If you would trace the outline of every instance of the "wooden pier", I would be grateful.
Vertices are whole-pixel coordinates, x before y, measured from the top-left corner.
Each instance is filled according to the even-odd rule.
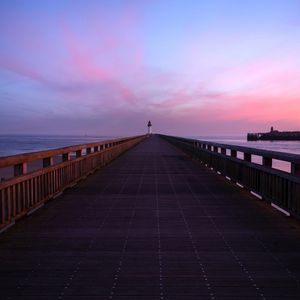
[[[14,178],[15,189],[10,186],[9,181],[1,183],[1,220],[4,228],[13,222],[15,217],[19,218],[18,222],[0,235],[0,300],[50,300],[54,299],[95,300],[109,299],[124,300],[189,300],[210,299],[239,300],[256,299],[265,300],[300,299],[300,226],[298,220],[288,217],[253,195],[217,173],[217,169],[211,170],[211,165],[218,164],[208,155],[218,146],[176,140],[168,139],[198,161],[194,160],[160,136],[154,135],[109,143],[101,149],[99,145],[89,145],[85,148],[97,147],[92,154],[90,150],[73,161],[63,162],[59,166],[51,165],[52,160],[41,153],[39,157],[45,161],[44,170]],[[96,171],[72,188],[66,189],[73,182],[64,182],[62,177],[71,163],[80,180],[92,171]],[[45,189],[35,192],[37,178],[52,187],[47,195]],[[298,162],[293,160],[293,178],[298,176]],[[16,199],[7,216],[8,202],[14,194]],[[59,155],[81,150],[68,149],[54,154]],[[15,172],[21,172],[20,161],[15,161]],[[83,168],[83,159],[89,163],[89,169]],[[227,154],[221,151],[214,151],[216,156]],[[192,148],[200,149],[203,153],[198,155]],[[210,159],[205,163],[199,164],[205,157]],[[234,162],[236,154],[227,158]],[[251,164],[247,155],[245,164]],[[54,201],[49,201],[53,196],[57,196]],[[60,196],[59,190],[65,190]],[[30,202],[32,194],[35,198]],[[32,184],[24,183],[31,180]]]

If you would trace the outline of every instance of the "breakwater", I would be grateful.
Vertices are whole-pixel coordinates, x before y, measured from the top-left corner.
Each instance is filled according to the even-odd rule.
[[[260,141],[258,140],[267,141],[300,141],[300,132],[298,131],[293,131],[289,132],[283,131],[282,132],[273,130],[272,131],[265,133],[248,133],[247,136],[247,140],[250,141]]]

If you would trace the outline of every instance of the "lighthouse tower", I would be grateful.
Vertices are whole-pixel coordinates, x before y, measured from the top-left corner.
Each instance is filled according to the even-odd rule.
[[[152,124],[150,120],[149,121],[147,127],[148,125],[148,135],[151,135],[152,133]]]

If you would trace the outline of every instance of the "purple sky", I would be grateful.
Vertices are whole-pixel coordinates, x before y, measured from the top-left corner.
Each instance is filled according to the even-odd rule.
[[[126,1],[59,1],[1,0],[0,5],[0,133],[26,133],[112,135],[130,135],[145,132],[148,119],[152,120],[154,132],[168,133],[178,135],[226,135],[243,134],[249,131],[268,130],[271,125],[280,130],[300,130],[299,118],[300,112],[300,1],[280,0],[257,0],[163,1],[138,0]]]

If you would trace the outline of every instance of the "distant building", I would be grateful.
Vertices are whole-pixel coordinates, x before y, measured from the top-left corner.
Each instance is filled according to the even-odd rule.
[[[150,120],[149,121],[147,127],[148,125],[148,134],[151,135],[152,133],[152,124]]]

